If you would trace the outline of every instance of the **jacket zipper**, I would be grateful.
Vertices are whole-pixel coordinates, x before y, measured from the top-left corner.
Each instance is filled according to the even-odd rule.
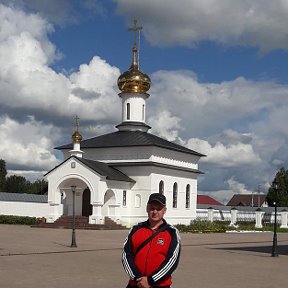
[[[145,268],[145,275],[147,275],[147,265],[148,257],[152,244],[153,238],[150,242],[149,248],[146,255]],[[154,233],[153,230],[151,230],[152,234]]]

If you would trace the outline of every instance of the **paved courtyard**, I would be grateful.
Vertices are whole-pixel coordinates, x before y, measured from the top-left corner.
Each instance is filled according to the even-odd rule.
[[[39,229],[26,226],[0,225],[0,288],[18,288],[51,287],[72,288],[76,287],[95,288],[124,288],[128,280],[122,268],[120,259],[122,244],[128,231],[92,231],[76,230],[76,236],[77,248],[70,248],[71,240],[71,230],[61,229]],[[225,234],[181,234],[182,240],[182,254],[178,269],[174,275],[173,288],[180,288],[189,287],[194,288],[244,288],[271,288],[288,287],[288,233],[278,235],[278,245],[279,257],[271,257],[272,233],[227,233]]]

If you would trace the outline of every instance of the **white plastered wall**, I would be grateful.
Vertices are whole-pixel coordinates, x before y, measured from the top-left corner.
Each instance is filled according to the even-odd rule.
[[[191,220],[196,218],[197,186],[197,174],[189,172],[149,166],[144,166],[140,167],[138,165],[136,170],[135,167],[121,167],[121,171],[127,174],[137,182],[135,184],[127,195],[127,203],[126,207],[122,207],[123,212],[121,221],[122,225],[131,226],[134,224],[147,219],[146,206],[150,193],[154,193],[159,192],[159,183],[162,179],[164,183],[164,194],[167,200],[167,212],[165,217],[170,224],[190,224]],[[178,199],[177,208],[173,208],[173,185],[176,181],[178,185]],[[186,209],[186,187],[189,183],[190,187],[190,207]],[[141,205],[137,207],[137,195],[141,195]]]

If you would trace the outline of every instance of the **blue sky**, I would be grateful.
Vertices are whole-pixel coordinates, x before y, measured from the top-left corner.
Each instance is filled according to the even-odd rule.
[[[132,19],[136,16],[143,28],[141,35],[140,66],[152,79],[152,86],[147,104],[147,122],[152,128],[151,132],[207,155],[200,162],[200,169],[206,173],[199,179],[199,192],[206,193],[225,203],[235,193],[252,193],[260,186],[262,192],[266,192],[277,170],[281,167],[287,168],[288,160],[287,136],[288,76],[287,70],[288,54],[287,18],[288,0],[261,1],[195,0],[148,0],[144,1],[130,0],[36,1],[0,0],[0,64],[2,68],[0,74],[0,136],[4,139],[0,152],[0,158],[5,159],[10,173],[16,173],[32,179],[38,178],[59,163],[59,154],[52,148],[69,142],[73,128],[73,116],[79,114],[82,136],[87,138],[113,131],[121,118],[121,109],[116,82],[119,74],[130,67],[133,38],[127,30],[132,24]]]

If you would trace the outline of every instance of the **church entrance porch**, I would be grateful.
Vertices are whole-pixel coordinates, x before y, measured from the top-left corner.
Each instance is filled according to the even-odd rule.
[[[53,223],[57,219],[62,216],[73,216],[73,204],[75,208],[74,213],[75,216],[85,216],[88,220],[88,217],[92,215],[91,192],[85,180],[82,176],[78,177],[68,177],[60,182],[54,189],[52,187],[50,195],[51,201],[49,201],[51,209],[51,213],[47,216],[48,223]],[[74,189],[71,188],[74,187]]]

